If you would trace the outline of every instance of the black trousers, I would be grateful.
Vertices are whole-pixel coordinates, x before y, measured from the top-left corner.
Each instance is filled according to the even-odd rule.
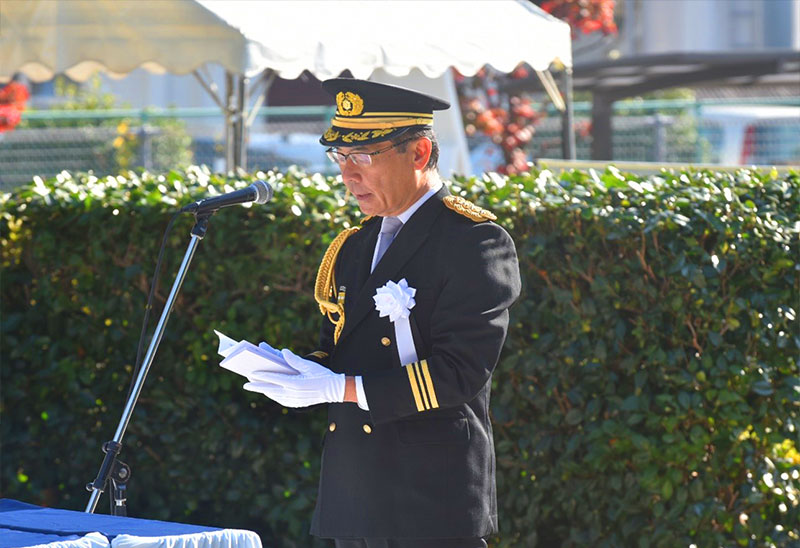
[[[480,538],[454,539],[381,539],[369,538],[367,539],[335,539],[335,547],[338,548],[487,548],[487,542]]]

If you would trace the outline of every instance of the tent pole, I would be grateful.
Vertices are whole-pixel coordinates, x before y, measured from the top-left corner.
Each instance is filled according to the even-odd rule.
[[[216,85],[212,80],[210,83],[205,80],[197,68],[192,73],[196,79],[206,91],[217,105],[219,106],[221,110],[225,111],[225,106],[223,102],[220,98],[217,92]]]
[[[226,70],[225,77],[225,101],[226,105],[225,112],[225,128],[226,172],[232,172],[235,168],[234,153],[235,155],[235,141],[234,120],[235,98],[233,86],[234,85],[233,74]]]
[[[238,93],[237,110],[235,114],[235,131],[236,147],[235,168],[241,168],[247,170],[246,138],[245,115],[248,98],[247,88],[249,79],[242,75],[237,76],[238,84]]]
[[[564,94],[565,109],[562,113],[562,155],[564,159],[571,160],[576,160],[576,147],[574,127],[572,70],[570,67],[565,67],[562,74],[562,83]]]
[[[233,170],[233,156],[230,148],[233,142],[231,126],[232,126],[231,97],[232,99],[230,73],[226,72],[226,94],[221,99],[217,91],[217,87],[209,75],[207,81],[197,68],[192,73],[196,79],[220,108],[224,117],[225,145],[226,154],[225,157],[225,167],[227,172]]]
[[[276,75],[271,69],[266,69],[261,75],[248,89],[248,96],[256,95],[257,98],[254,105],[245,116],[245,129],[249,130],[257,115],[260,108],[264,105],[269,91]],[[260,85],[263,85],[264,89],[260,91],[257,90]]]
[[[565,109],[565,105],[557,86],[549,70],[540,71],[536,70],[535,72],[547,94],[554,105],[559,111],[563,112]]]
[[[237,161],[237,167],[241,167],[247,170],[247,145],[250,128],[261,107],[265,100],[270,87],[275,77],[275,73],[270,69],[265,69],[258,78],[252,80],[243,76],[239,77],[239,111],[237,114],[237,135],[238,151],[236,155]],[[257,93],[257,98],[253,107],[248,111],[247,107],[250,96]],[[257,92],[257,88],[261,85],[265,86],[263,92]]]

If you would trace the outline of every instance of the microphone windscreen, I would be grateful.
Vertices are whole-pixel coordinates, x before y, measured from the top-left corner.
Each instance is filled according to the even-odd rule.
[[[256,193],[256,197],[254,202],[258,204],[262,204],[266,203],[272,199],[273,195],[273,189],[269,184],[262,180],[258,180],[250,186],[255,189]]]

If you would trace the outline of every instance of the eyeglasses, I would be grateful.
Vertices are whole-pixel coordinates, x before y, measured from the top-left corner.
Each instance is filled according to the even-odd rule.
[[[326,150],[327,157],[333,162],[341,166],[345,164],[349,158],[354,165],[361,166],[368,166],[372,164],[372,157],[381,154],[408,142],[415,138],[409,138],[402,141],[400,141],[384,149],[368,153],[364,152],[343,153],[333,147]]]

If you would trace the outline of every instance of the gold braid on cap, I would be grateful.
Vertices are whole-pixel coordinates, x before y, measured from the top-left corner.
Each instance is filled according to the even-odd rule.
[[[338,300],[334,272],[335,262],[342,246],[349,237],[360,229],[360,227],[352,227],[341,232],[331,243],[325,253],[319,267],[315,285],[314,296],[322,314],[327,316],[330,321],[335,325],[334,338],[334,344],[336,344],[343,328],[345,320],[343,304]],[[333,318],[334,313],[338,315],[337,319]]]

